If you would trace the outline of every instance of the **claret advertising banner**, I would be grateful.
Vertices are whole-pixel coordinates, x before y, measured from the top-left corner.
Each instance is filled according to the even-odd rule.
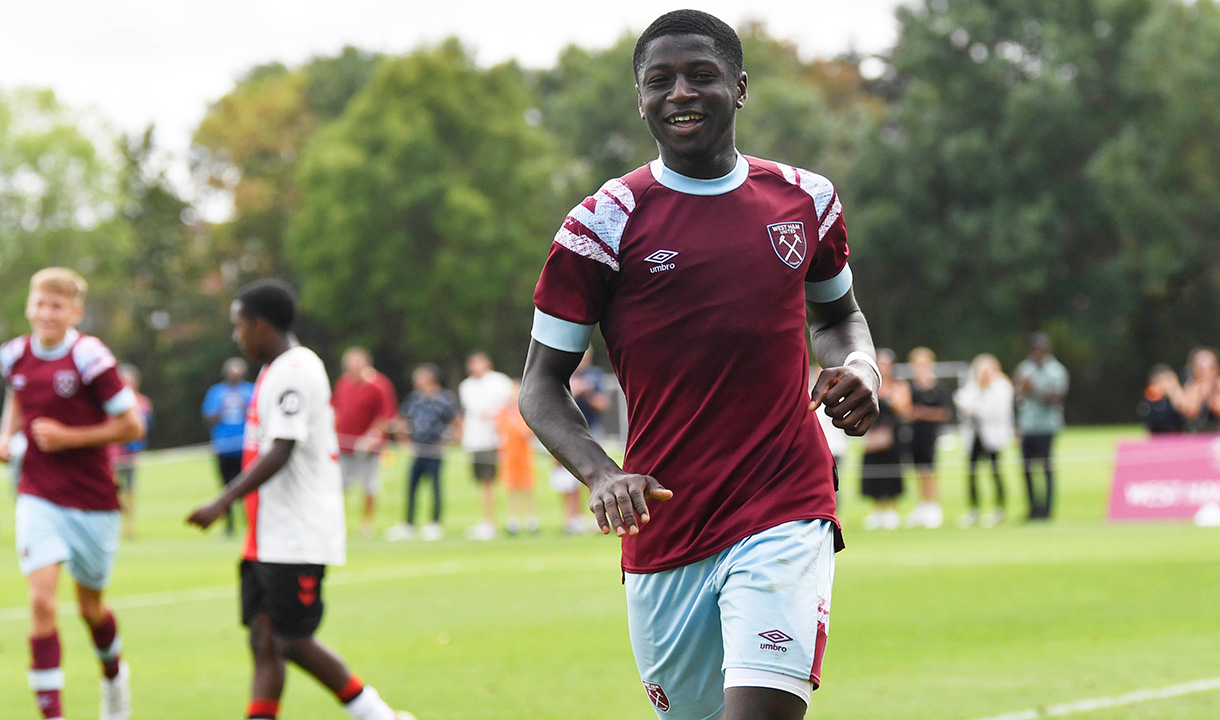
[[[1220,435],[1175,435],[1171,436],[1156,436],[1144,441],[1120,443],[1117,450],[1108,517],[1112,520],[1168,519],[1192,519],[1203,507],[1220,505]]]

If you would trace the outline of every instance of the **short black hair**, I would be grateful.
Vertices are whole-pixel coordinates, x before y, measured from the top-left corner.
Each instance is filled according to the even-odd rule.
[[[1040,331],[1032,332],[1029,338],[1029,346],[1032,348],[1050,351],[1052,346],[1052,342],[1050,336],[1046,332]]]
[[[633,69],[637,79],[644,63],[644,55],[650,43],[659,38],[672,35],[698,35],[711,38],[715,52],[729,65],[733,75],[740,75],[744,66],[743,51],[739,36],[730,26],[715,16],[698,10],[684,9],[670,12],[658,17],[639,37],[634,47],[633,56]]]
[[[288,332],[292,329],[297,313],[297,303],[295,291],[288,283],[277,279],[263,279],[247,284],[238,290],[236,300],[241,303],[241,312],[251,319],[263,318],[280,332]]]

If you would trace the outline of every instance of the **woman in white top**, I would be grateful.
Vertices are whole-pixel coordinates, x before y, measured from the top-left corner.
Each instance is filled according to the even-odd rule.
[[[1014,399],[1012,383],[1003,373],[996,357],[990,354],[980,354],[971,362],[971,380],[955,393],[954,399],[963,419],[962,435],[965,447],[970,448],[968,480],[969,508],[959,521],[959,526],[968,527],[980,522],[987,527],[1004,520],[1004,489],[998,461],[999,452],[1014,440]],[[980,519],[976,469],[978,461],[985,457],[990,461],[995,484],[996,504],[992,513]]]

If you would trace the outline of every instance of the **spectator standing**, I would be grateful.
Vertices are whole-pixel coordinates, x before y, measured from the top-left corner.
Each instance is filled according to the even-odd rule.
[[[539,527],[534,490],[535,485],[532,442],[534,435],[522,417],[518,407],[519,385],[513,382],[509,399],[497,417],[497,429],[501,438],[499,457],[501,469],[501,478],[507,492],[508,515],[506,521],[506,532],[510,535],[516,535],[523,529],[532,534],[537,534]]]
[[[896,504],[904,489],[901,445],[898,440],[901,427],[910,413],[911,401],[909,384],[893,377],[894,352],[886,347],[877,351],[876,358],[881,378],[879,397],[879,415],[864,437],[864,453],[862,463],[861,492],[872,500],[875,508],[864,520],[865,530],[885,529],[890,530],[897,529],[901,523]]]
[[[593,364],[593,350],[591,346],[585,350],[579,365],[569,381],[573,397],[595,440],[602,441],[604,434],[603,414],[610,408],[611,401],[605,390],[605,376],[601,369]],[[550,475],[550,487],[561,495],[565,517],[564,532],[571,535],[579,535],[588,531],[583,500],[583,484],[556,460]]]
[[[153,405],[150,399],[140,392],[141,374],[133,364],[123,363],[118,368],[119,377],[135,395],[138,409],[145,422],[146,434],[139,438],[115,445],[112,460],[118,485],[123,537],[129,539],[134,538],[135,498],[135,471],[139,455],[147,446],[147,432],[151,430],[153,421]]]
[[[350,347],[342,356],[343,373],[336,383],[332,399],[340,450],[339,462],[345,493],[352,485],[359,484],[364,494],[361,528],[361,534],[366,537],[372,537],[377,497],[379,490],[380,454],[386,442],[386,429],[397,413],[397,398],[392,383],[373,367],[372,358],[368,351],[360,347]]]
[[[939,501],[938,479],[935,466],[937,441],[943,426],[952,419],[952,397],[950,389],[935,376],[935,354],[928,347],[917,347],[908,354],[912,375],[910,386],[911,403],[910,424],[911,432],[910,453],[918,478],[919,502],[906,519],[906,526],[913,527],[938,528],[943,524],[943,514]]]
[[[1024,473],[1029,505],[1029,521],[1050,520],[1053,508],[1054,482],[1052,456],[1053,439],[1064,427],[1063,403],[1069,388],[1069,375],[1067,370],[1051,353],[1051,339],[1045,332],[1035,332],[1030,337],[1028,357],[1017,366],[1014,383],[1017,406],[1017,429],[1021,439]],[[1034,477],[1034,466],[1041,466],[1044,481],[1039,492]]]
[[[1185,427],[1185,421],[1176,406],[1181,403],[1182,388],[1177,375],[1169,365],[1157,364],[1150,370],[1144,398],[1137,407],[1137,411],[1150,434],[1182,433]]]
[[[402,404],[399,411],[403,421],[402,429],[413,446],[413,457],[406,490],[405,522],[387,529],[386,539],[393,541],[415,539],[416,502],[418,486],[425,477],[430,478],[433,498],[431,522],[422,529],[420,536],[426,541],[434,541],[443,538],[441,472],[446,435],[457,416],[457,401],[453,394],[441,387],[439,369],[433,364],[423,364],[416,368],[412,376],[414,390]]]
[[[998,454],[1014,440],[1013,389],[1011,382],[1003,373],[998,359],[992,354],[980,354],[971,362],[971,380],[955,394],[954,400],[964,420],[962,432],[964,446],[969,447],[968,474],[968,509],[958,521],[960,527],[969,527],[979,524],[990,528],[1005,519],[1005,495]],[[980,460],[985,458],[990,462],[995,488],[995,506],[991,513],[981,517],[977,478],[977,467]]]
[[[601,439],[603,435],[602,415],[610,408],[610,398],[605,392],[605,379],[603,371],[593,364],[593,350],[590,346],[585,352],[577,369],[573,374],[570,381],[573,397],[595,439]]]
[[[1220,362],[1214,349],[1205,347],[1193,349],[1188,358],[1187,377],[1175,402],[1175,408],[1184,420],[1184,429],[1189,432],[1220,432]]]
[[[238,357],[231,357],[225,361],[222,367],[222,382],[213,385],[206,393],[202,408],[203,417],[210,427],[210,442],[217,461],[222,487],[227,487],[241,471],[242,449],[247,412],[255,386],[246,379],[248,370],[246,361]],[[232,536],[234,525],[232,509],[227,507],[225,517],[225,536]]]
[[[467,363],[468,377],[459,384],[458,394],[461,407],[459,422],[462,447],[471,454],[474,477],[480,488],[482,519],[468,531],[469,538],[477,540],[489,540],[495,537],[495,482],[497,471],[498,456],[501,440],[497,426],[497,417],[509,401],[512,390],[512,381],[502,373],[495,371],[492,361],[486,353],[476,352],[469,356]]]

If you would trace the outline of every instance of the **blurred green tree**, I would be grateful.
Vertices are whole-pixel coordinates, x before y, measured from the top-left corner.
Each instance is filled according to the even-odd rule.
[[[123,205],[118,156],[112,150],[115,135],[95,117],[79,114],[62,105],[50,90],[0,91],[0,272],[5,280],[0,286],[0,335],[6,339],[29,331],[24,312],[29,277],[40,268],[55,265],[71,267],[85,275],[91,286],[83,330],[107,336],[117,312],[116,296],[123,283],[121,265],[129,250],[129,236],[119,210]],[[108,342],[119,342],[121,338],[106,337]]]
[[[859,151],[851,181],[859,193],[850,225],[858,246],[857,283],[879,343],[903,348],[926,343],[948,356],[967,358],[980,351],[998,352],[1009,368],[1023,353],[1025,333],[1037,328],[1049,329],[1074,376],[1070,407],[1075,421],[1128,418],[1146,366],[1154,360],[1177,361],[1189,339],[1152,346],[1143,332],[1162,340],[1182,327],[1176,316],[1188,306],[1157,304],[1157,287],[1192,288],[1195,299],[1215,298],[1216,264],[1207,269],[1203,252],[1180,253],[1215,236],[1215,208],[1191,209],[1196,201],[1215,198],[1217,64],[1213,61],[1220,42],[1213,1],[1089,0],[1065,4],[1036,0],[930,0],[899,11],[902,32],[890,59],[898,99],[884,127]],[[1165,224],[1151,218],[1178,215]],[[1131,393],[1114,392],[1116,382]]]
[[[489,352],[509,371],[521,370],[531,321],[532,289],[556,226],[566,209],[556,198],[565,195],[564,162],[549,134],[540,126],[523,71],[511,63],[481,70],[456,40],[385,62],[337,120],[319,130],[305,149],[300,172],[301,204],[288,233],[288,257],[299,278],[303,306],[333,338],[367,345],[392,377],[403,378],[407,363],[423,360],[441,361],[456,373],[465,354],[478,347]]]
[[[229,290],[254,277],[276,276],[289,278],[291,269],[284,257],[284,235],[291,217],[301,203],[296,177],[300,154],[308,140],[320,125],[341,115],[351,98],[366,84],[381,56],[346,46],[338,56],[316,58],[294,70],[276,62],[253,68],[233,89],[211,106],[194,135],[191,162],[199,185],[219,195],[219,202],[232,201],[232,219],[213,227],[215,246],[223,261],[224,276]]]

